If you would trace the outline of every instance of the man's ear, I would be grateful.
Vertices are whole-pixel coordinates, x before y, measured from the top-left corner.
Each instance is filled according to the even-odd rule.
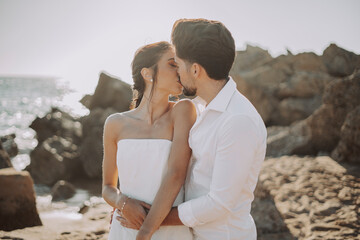
[[[148,82],[152,82],[153,81],[152,77],[153,73],[152,69],[148,68],[142,68],[141,73],[142,76],[144,80]]]
[[[201,69],[202,67],[197,63],[193,63],[191,67],[191,73],[193,74],[194,78],[198,78],[200,76],[202,69]]]

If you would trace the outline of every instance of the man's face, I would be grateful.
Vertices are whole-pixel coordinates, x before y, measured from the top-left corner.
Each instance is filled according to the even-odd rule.
[[[179,78],[179,81],[183,87],[183,93],[188,96],[192,96],[196,95],[196,92],[197,90],[195,86],[195,80],[193,76],[190,71],[191,65],[192,64],[188,63],[175,55],[175,61],[177,64],[178,68],[177,70]]]

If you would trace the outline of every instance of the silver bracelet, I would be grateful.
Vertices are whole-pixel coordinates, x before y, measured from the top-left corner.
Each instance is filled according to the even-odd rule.
[[[123,214],[123,211],[128,199],[130,198],[126,196],[126,198],[121,208],[120,212]]]

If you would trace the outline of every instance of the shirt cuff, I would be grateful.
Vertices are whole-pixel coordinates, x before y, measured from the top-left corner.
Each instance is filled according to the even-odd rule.
[[[181,221],[184,225],[188,227],[192,227],[196,225],[197,221],[193,214],[192,208],[191,206],[191,202],[188,201],[188,202],[181,203],[178,207],[178,214]]]

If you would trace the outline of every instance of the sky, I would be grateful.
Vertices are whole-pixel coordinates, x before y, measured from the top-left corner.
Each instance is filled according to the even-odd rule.
[[[92,93],[96,86],[100,72],[104,71],[131,84],[131,61],[136,50],[146,44],[162,40],[169,41],[173,23],[180,18],[204,18],[218,20],[224,23],[233,35],[237,49],[242,50],[249,44],[267,49],[274,57],[286,53],[286,48],[295,54],[300,52],[311,51],[321,55],[324,49],[331,43],[335,43],[342,48],[360,54],[360,1],[354,0],[279,0],[275,1],[267,0],[170,0],[166,1],[154,0],[143,1],[103,0],[0,0],[0,76],[53,76],[68,82],[71,87],[82,93]]]

